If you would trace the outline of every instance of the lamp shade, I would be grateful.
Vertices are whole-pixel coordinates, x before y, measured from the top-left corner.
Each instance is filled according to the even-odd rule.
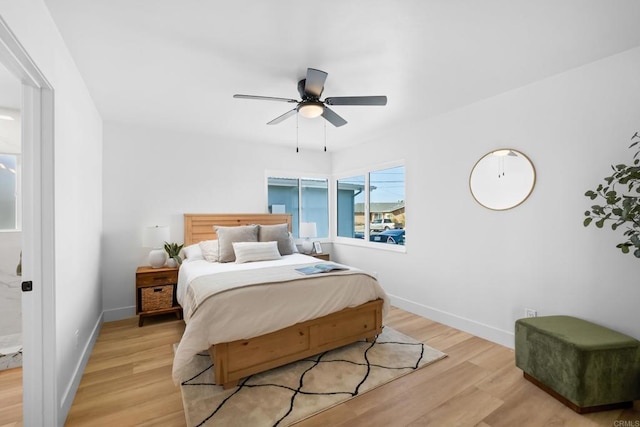
[[[301,222],[300,225],[300,229],[299,233],[301,238],[314,238],[317,236],[317,232],[316,223],[314,222]]]
[[[165,242],[169,241],[170,235],[170,230],[168,226],[154,226],[152,227],[146,227],[143,231],[143,247],[152,248],[163,248]]]

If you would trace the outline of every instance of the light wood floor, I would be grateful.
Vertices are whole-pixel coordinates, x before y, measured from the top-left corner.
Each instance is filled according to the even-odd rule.
[[[360,396],[302,422],[298,426],[480,426],[581,426],[633,427],[640,426],[640,402],[636,401],[633,409],[609,411],[579,416],[524,379],[514,364],[514,354],[512,350],[398,309],[393,308],[385,324],[449,354],[447,358]],[[160,317],[146,319],[144,327],[138,328],[136,318],[104,324],[80,385],[66,424],[72,426],[185,426],[179,388],[171,382],[172,344],[178,342],[184,329],[183,322]],[[20,369],[0,372],[0,427],[21,425]]]

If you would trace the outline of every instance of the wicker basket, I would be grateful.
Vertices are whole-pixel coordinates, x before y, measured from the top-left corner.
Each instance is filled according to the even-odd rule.
[[[173,293],[174,285],[166,285],[164,286],[148,287],[142,288],[142,312],[171,308],[173,305]]]

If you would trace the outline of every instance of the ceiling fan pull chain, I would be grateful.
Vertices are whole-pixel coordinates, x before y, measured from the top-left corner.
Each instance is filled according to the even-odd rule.
[[[323,124],[324,128],[324,152],[328,151],[327,150],[326,143],[326,122],[325,120]]]
[[[298,115],[296,115],[296,151],[298,154],[299,150],[299,133],[298,129],[299,121]]]

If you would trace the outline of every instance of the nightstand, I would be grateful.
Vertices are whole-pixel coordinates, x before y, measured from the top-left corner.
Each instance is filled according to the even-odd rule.
[[[175,313],[178,319],[182,319],[182,309],[177,302],[176,295],[176,291],[178,276],[178,268],[165,267],[161,268],[153,268],[149,266],[142,266],[137,268],[136,273],[136,314],[139,315],[139,326],[142,326],[144,317],[170,313]]]
[[[315,253],[314,253],[310,255],[313,256],[313,257],[327,261],[330,261],[330,254],[326,253],[319,254]]]

